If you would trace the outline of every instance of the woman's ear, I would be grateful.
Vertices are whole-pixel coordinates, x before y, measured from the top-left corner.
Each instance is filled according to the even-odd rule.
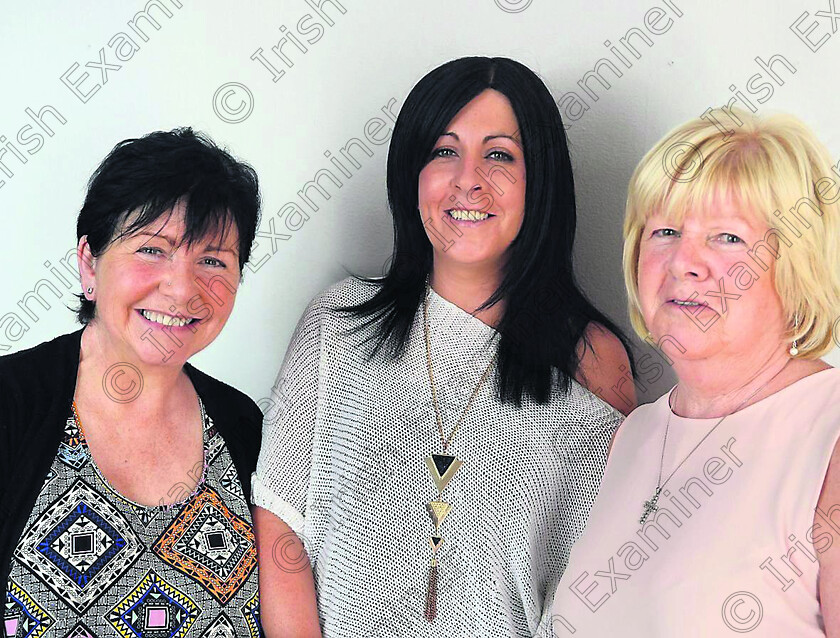
[[[96,259],[93,255],[90,245],[89,246],[87,235],[83,235],[79,240],[77,247],[77,259],[83,293],[87,299],[91,301],[95,299],[96,286],[95,283],[95,263]]]

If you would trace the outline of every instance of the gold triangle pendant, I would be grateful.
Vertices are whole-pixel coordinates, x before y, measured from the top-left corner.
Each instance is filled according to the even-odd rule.
[[[442,501],[432,501],[427,504],[427,510],[436,529],[437,530],[450,511],[451,509],[451,505]]]
[[[442,492],[460,468],[463,463],[454,456],[442,454],[433,454],[426,457],[426,463],[433,480],[439,492]]]
[[[438,536],[433,536],[429,538],[430,544],[434,555],[436,554],[442,544],[444,539]]]

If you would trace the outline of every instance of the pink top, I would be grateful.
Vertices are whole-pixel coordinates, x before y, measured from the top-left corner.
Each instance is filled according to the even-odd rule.
[[[750,638],[788,636],[824,636],[817,594],[819,556],[837,543],[840,552],[840,503],[814,514],[827,468],[840,430],[840,369],[829,369],[811,375],[725,418],[665,484],[656,511],[643,525],[639,523],[644,503],[655,491],[667,417],[671,418],[662,474],[663,482],[720,419],[695,419],[676,416],[669,410],[669,393],[655,402],[636,409],[621,426],[608,461],[601,488],[583,536],[574,547],[555,597],[552,620],[554,636],[690,637],[731,636],[749,632]]]

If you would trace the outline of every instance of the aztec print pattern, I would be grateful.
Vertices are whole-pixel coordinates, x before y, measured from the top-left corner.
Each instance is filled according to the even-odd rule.
[[[98,470],[73,414],[68,418],[61,444],[13,556],[3,609],[2,638],[96,638],[119,636],[123,638],[228,638],[263,635],[260,624],[256,546],[250,511],[228,450],[202,404],[201,411],[204,422],[204,480],[192,475],[190,483],[200,482],[191,495],[187,483],[175,485],[168,495],[179,504],[147,507],[125,499],[106,482]]]

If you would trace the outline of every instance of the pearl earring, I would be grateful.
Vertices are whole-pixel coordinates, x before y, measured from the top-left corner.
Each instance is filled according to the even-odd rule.
[[[790,356],[793,357],[797,356],[799,351],[797,347],[797,343],[796,339],[794,339],[790,348],[789,351]],[[795,317],[795,327],[794,325],[795,331],[798,327],[798,314]]]

